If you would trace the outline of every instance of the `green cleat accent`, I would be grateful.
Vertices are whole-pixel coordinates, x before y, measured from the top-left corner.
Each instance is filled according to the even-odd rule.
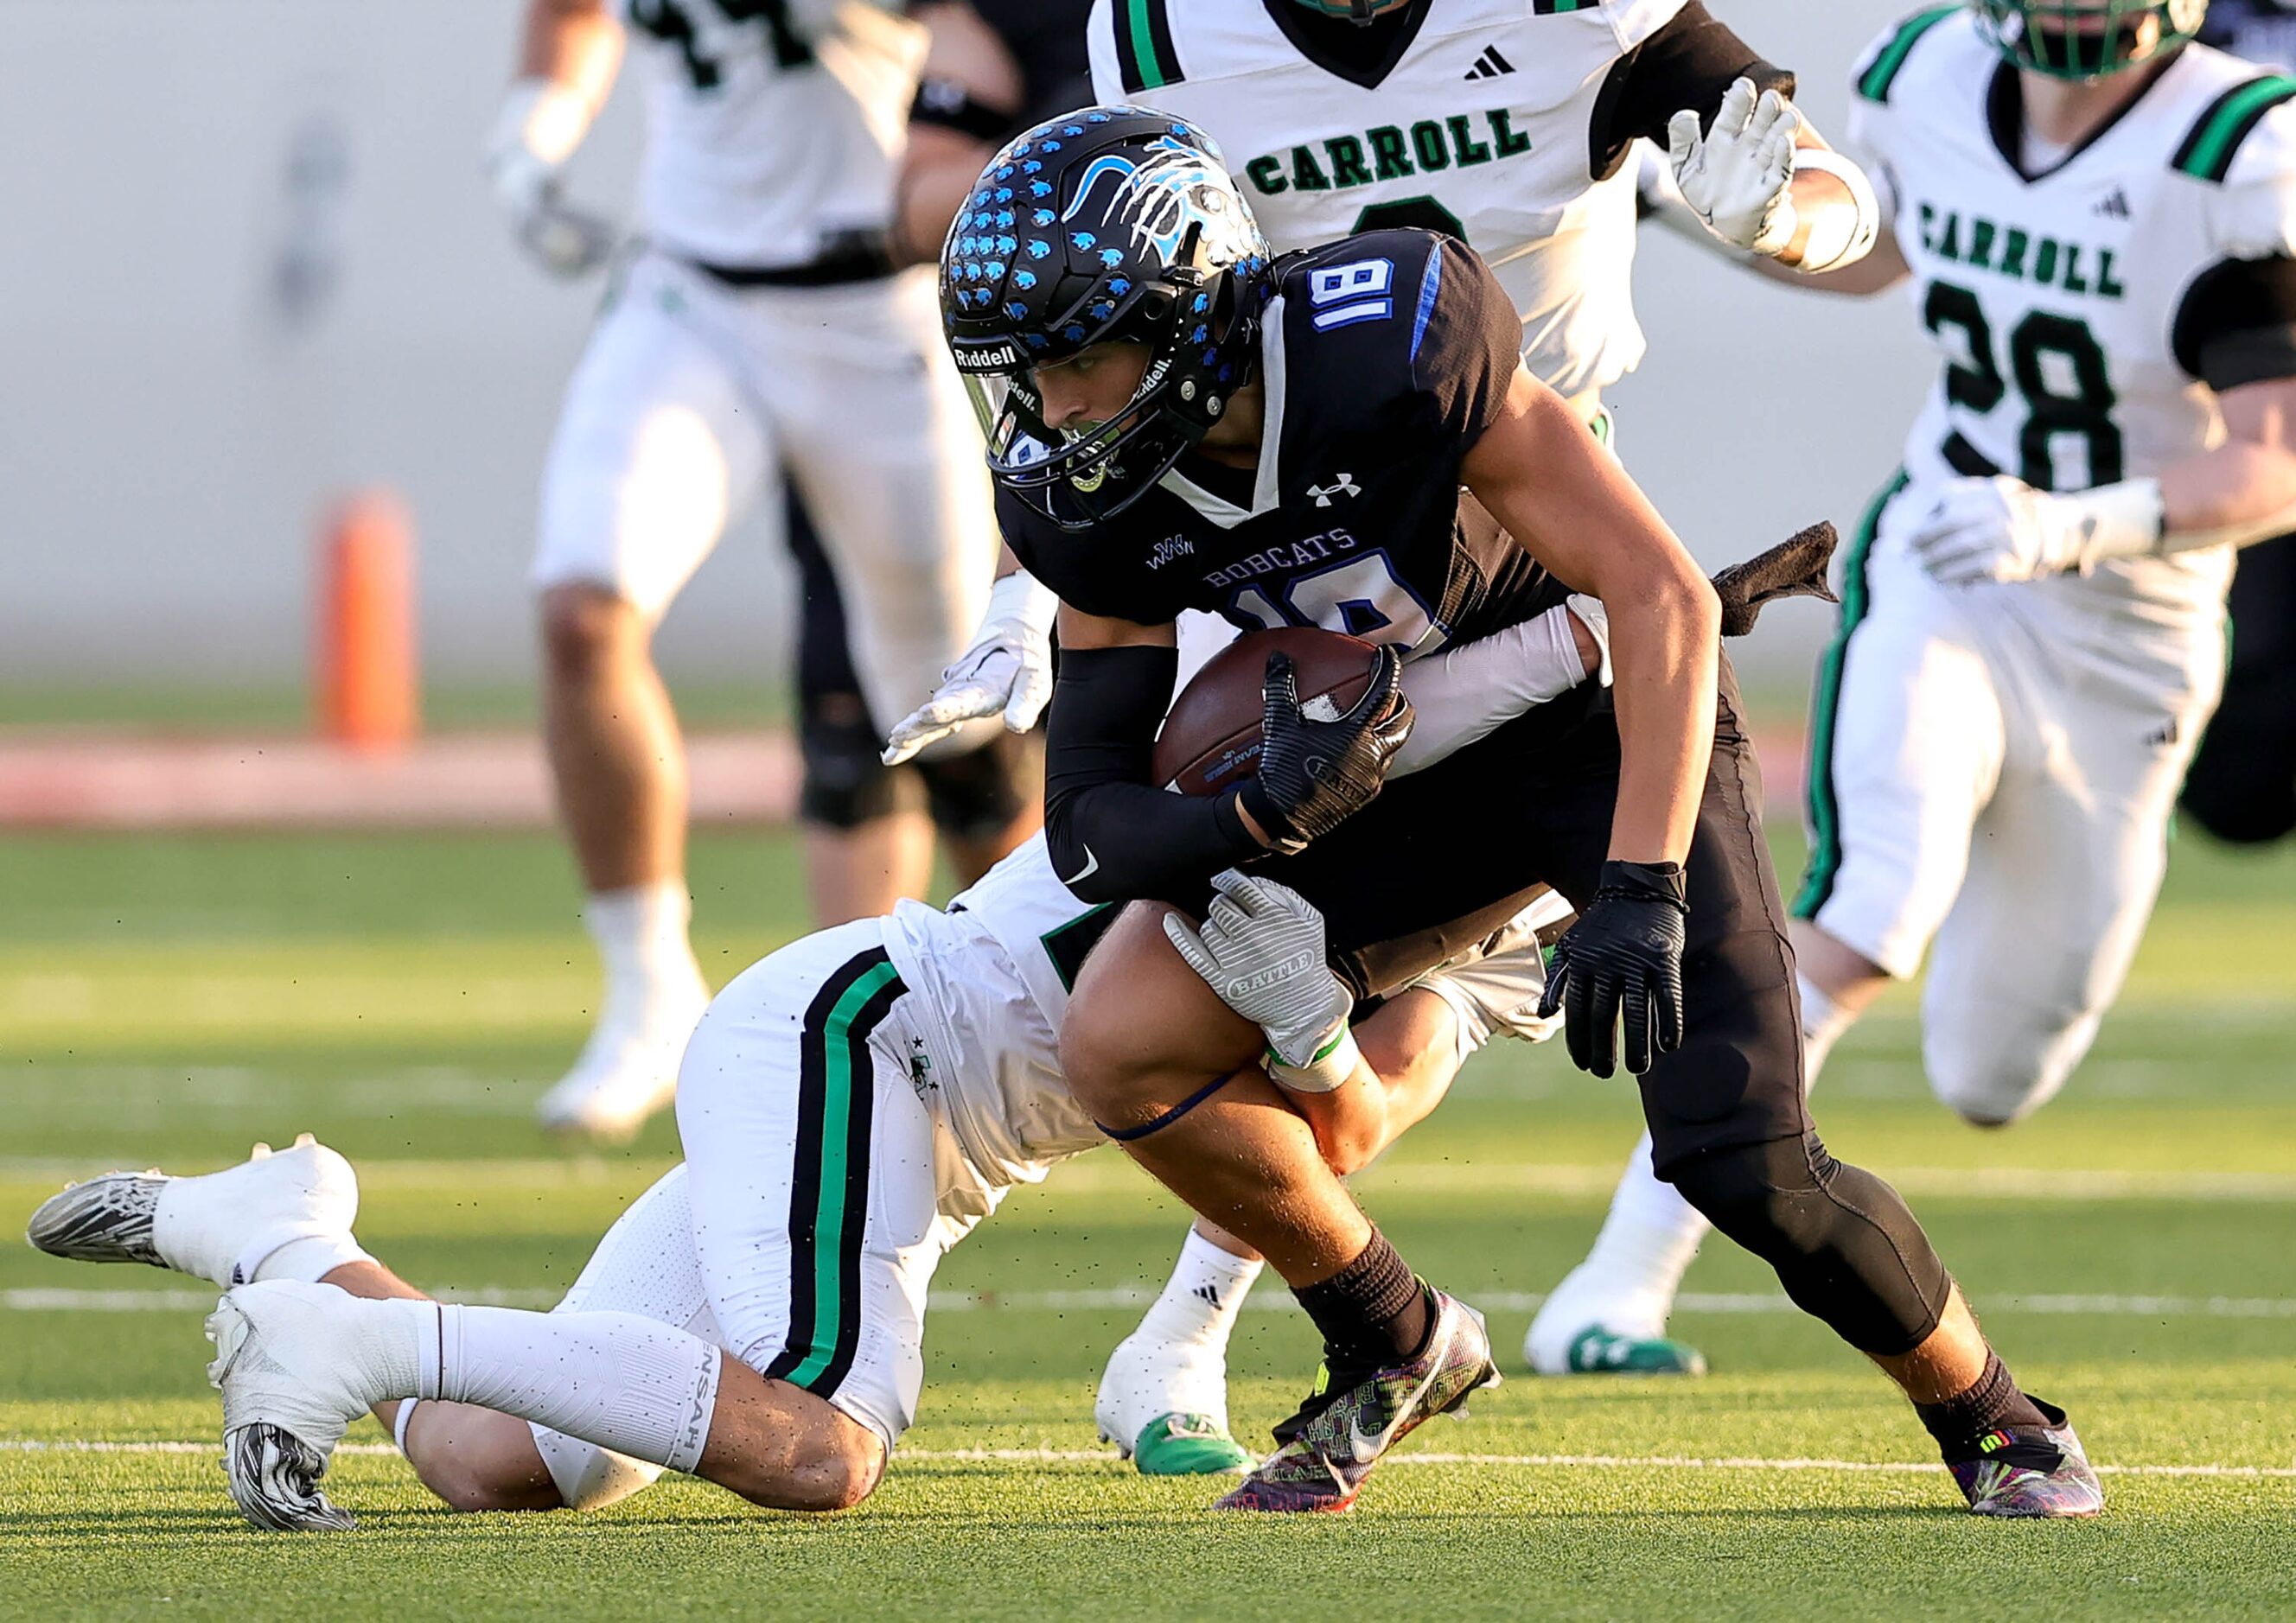
[[[1664,1338],[1637,1339],[1615,1335],[1597,1325],[1582,1332],[1570,1344],[1568,1357],[1570,1373],[1648,1375],[1704,1376],[1709,1372],[1706,1359],[1699,1350],[1681,1342]]]
[[[1143,1430],[1131,1452],[1134,1462],[1141,1474],[1155,1476],[1239,1475],[1249,1471],[1256,1461],[1214,1419],[1202,1414],[1175,1413],[1158,1416]]]

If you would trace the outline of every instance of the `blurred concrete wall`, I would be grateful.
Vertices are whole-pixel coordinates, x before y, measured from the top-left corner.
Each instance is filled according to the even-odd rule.
[[[524,584],[537,478],[561,387],[578,352],[599,290],[553,284],[530,269],[505,238],[478,173],[477,153],[510,61],[519,12],[509,0],[9,0],[0,94],[0,680],[277,679],[303,667],[313,529],[331,491],[380,481],[404,492],[419,520],[425,658],[433,679],[514,679],[530,662]],[[1903,307],[1838,302],[1775,290],[1653,232],[1638,275],[1652,358],[1617,398],[1627,458],[1695,550],[1718,564],[1822,515],[1846,522],[1890,464],[1923,374]],[[683,672],[771,674],[784,646],[785,574],[770,515],[730,537],[665,631],[665,662]],[[1713,0],[1751,41],[1804,75],[1804,102],[1829,128],[1839,125],[1847,62],[1900,0]],[[580,195],[620,208],[627,198],[638,133],[634,95],[619,94],[573,170]],[[1759,663],[1803,668],[1825,617],[1799,609],[1767,631]]]

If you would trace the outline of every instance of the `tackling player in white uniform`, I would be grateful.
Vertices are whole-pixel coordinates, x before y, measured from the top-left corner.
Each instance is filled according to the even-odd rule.
[[[652,627],[725,530],[784,469],[804,496],[840,586],[861,697],[881,728],[932,684],[980,618],[996,563],[996,533],[970,412],[940,348],[930,274],[895,274],[885,244],[893,177],[924,45],[922,30],[882,6],[856,0],[631,0],[618,16],[601,0],[530,0],[524,53],[490,149],[489,173],[523,242],[560,270],[594,264],[611,234],[564,205],[556,177],[611,85],[626,31],[635,44],[649,120],[637,221],[642,243],[625,264],[568,392],[544,480],[533,581],[541,600],[549,758],[589,898],[585,916],[605,963],[606,996],[588,1045],[541,1108],[546,1124],[610,1136],[625,1135],[668,1100],[679,1051],[708,996],[688,940],[682,740],[649,651]],[[1034,825],[1025,809],[998,851]],[[815,840],[816,855],[833,861],[834,840]],[[993,728],[947,746],[962,752]]]
[[[1813,850],[1794,934],[1810,1070],[1889,980],[1912,976],[1934,941],[1923,1007],[1925,1070],[1939,1098],[1974,1125],[2006,1126],[2045,1103],[2085,1054],[2128,971],[2161,884],[2177,787],[2216,701],[2224,665],[2223,600],[2235,548],[2286,532],[2296,504],[2296,82],[2193,43],[2206,0],[1989,0],[1920,12],[1882,37],[1857,65],[1851,137],[1882,177],[1891,228],[1866,263],[1831,282],[1852,293],[1906,283],[1944,369],[1848,560],[1841,628],[1819,668],[1810,791]],[[1591,1289],[1670,1299],[1675,1278],[1616,1256],[1588,1264]],[[1702,1234],[1705,1223],[1678,1201],[1681,1234]]]
[[[942,1255],[1018,1184],[1103,1140],[1061,1078],[1056,1037],[1076,971],[1119,909],[1081,904],[1057,878],[1040,835],[941,912],[915,903],[807,938],[753,965],[716,997],[685,1051],[676,1102],[688,1160],[629,1207],[554,1314],[435,1304],[375,1259],[353,1239],[357,1185],[348,1161],[311,1140],[205,1177],[117,1173],[65,1190],[33,1215],[29,1239],[54,1256],[164,1266],[212,1280],[230,1292],[212,1318],[231,1490],[250,1521],[279,1529],[349,1526],[317,1486],[347,1423],[372,1407],[430,1488],[457,1510],[587,1508],[613,1503],[672,1469],[698,1473],[767,1507],[836,1510],[868,1496],[916,1409],[929,1283]],[[1504,931],[1497,951],[1423,976],[1353,1026],[1365,1062],[1343,1086],[1300,1102],[1332,1165],[1352,1171],[1439,1103],[1463,1059],[1545,988],[1536,938]],[[1433,717],[1398,758],[1399,771],[1424,766],[1584,680],[1603,645],[1565,606],[1414,667],[1405,685]],[[1348,1001],[1322,957],[1322,918],[1283,886],[1236,879],[1202,937],[1228,963],[1293,961],[1301,931],[1314,939],[1304,972],[1253,978],[1256,992]],[[1224,1437],[1224,1412],[1199,1421]]]
[[[1698,214],[1723,242],[1809,269],[1852,263],[1869,245],[1875,219],[1864,175],[1834,155],[1790,106],[1792,82],[1692,0],[1374,0],[1324,6],[1300,0],[1095,0],[1088,32],[1096,96],[1168,109],[1210,132],[1277,251],[1369,228],[1418,225],[1461,235],[1488,260],[1523,319],[1525,363],[1607,437],[1601,392],[1639,362],[1644,344],[1630,303],[1636,201],[1628,150],[1638,138],[1660,143]],[[1214,1411],[1234,1311],[1259,1268],[1200,1224],[1143,1328],[1113,1356],[1096,1405],[1102,1429],[1149,1471],[1197,1469],[1221,1458],[1185,1424],[1168,1450],[1167,1416]],[[897,748],[962,717],[993,714],[1030,686],[1053,608],[1047,594],[984,630],[955,684],[894,731]],[[1663,1338],[1664,1314],[1600,1322],[1562,1292],[1535,1325],[1525,1352],[1537,1369],[1696,1371],[1699,1355]],[[1221,621],[1193,615],[1182,619],[1183,677],[1231,634]],[[1641,1250],[1652,1232],[1670,1236],[1670,1207],[1654,1223],[1622,1205],[1606,1233]],[[1569,914],[1558,898],[1538,924],[1557,925]],[[1021,582],[1008,578],[998,590],[1017,600]]]

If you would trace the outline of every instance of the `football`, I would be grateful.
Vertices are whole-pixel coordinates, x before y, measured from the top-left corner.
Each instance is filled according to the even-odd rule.
[[[1314,627],[1283,627],[1245,634],[1208,662],[1180,693],[1163,724],[1152,758],[1155,782],[1189,795],[1212,795],[1255,774],[1260,749],[1265,674],[1268,656],[1279,652],[1291,655],[1296,668],[1295,679],[1303,710],[1322,720],[1347,711],[1362,695],[1371,683],[1377,653],[1374,644],[1344,634]]]

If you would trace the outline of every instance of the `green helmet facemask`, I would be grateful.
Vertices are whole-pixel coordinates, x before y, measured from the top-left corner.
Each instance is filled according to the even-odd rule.
[[[2209,0],[1973,0],[1981,28],[2009,62],[2021,70],[2067,80],[2093,80],[2161,59],[2194,38],[2203,22]]]

